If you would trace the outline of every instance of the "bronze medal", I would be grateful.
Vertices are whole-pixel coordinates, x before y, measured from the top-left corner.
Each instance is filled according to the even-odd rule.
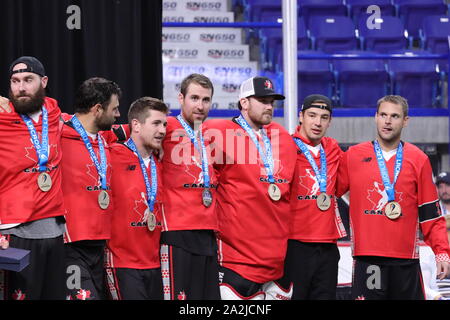
[[[213,200],[211,192],[209,189],[210,188],[205,188],[202,193],[202,201],[204,206],[206,207],[210,207],[211,205]]]
[[[106,210],[109,206],[110,202],[110,198],[108,192],[105,190],[103,190],[99,193],[98,198],[98,203],[101,209]]]
[[[318,207],[321,211],[325,211],[329,209],[331,205],[331,197],[327,194],[323,192],[320,194],[319,194],[316,200],[316,203]]]
[[[51,189],[52,185],[52,181],[51,177],[48,173],[44,172],[43,172],[39,174],[37,181],[39,187],[43,192],[47,192]]]
[[[401,215],[401,207],[399,203],[394,201],[392,201],[387,203],[384,209],[385,214],[389,219],[394,220],[400,217]]]
[[[146,210],[147,216],[147,226],[149,230],[149,231],[153,232],[155,230],[156,226],[156,217],[153,212],[150,211],[148,207]]]
[[[268,191],[269,197],[274,201],[279,201],[281,198],[281,191],[277,185],[273,183],[272,182],[269,186]]]

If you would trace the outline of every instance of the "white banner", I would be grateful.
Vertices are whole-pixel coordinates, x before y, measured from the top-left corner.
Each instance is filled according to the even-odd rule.
[[[242,33],[241,29],[233,28],[162,28],[162,43],[175,43],[184,44],[188,43],[196,46],[199,44],[242,44]]]
[[[234,12],[179,12],[181,13],[175,12],[163,12],[163,16],[162,21],[165,22],[187,22],[210,23],[225,23],[234,22]]]
[[[186,0],[163,0],[163,13],[166,14],[173,12],[181,13],[190,12],[226,12],[229,10],[227,0],[204,0],[200,1]]]
[[[174,62],[186,62],[190,61],[195,62],[221,61],[232,62],[249,62],[249,46],[245,44],[244,45],[238,44],[233,45],[223,44],[205,44],[197,43],[197,45],[192,44],[170,43],[162,43],[162,55],[163,63]]]
[[[203,74],[211,79],[212,83],[217,85],[226,83],[233,84],[241,84],[244,80],[257,75],[258,71],[256,62],[243,62],[221,63],[214,62],[206,63],[169,62],[163,64],[163,76],[164,82],[180,83],[185,77],[192,73],[198,73]]]

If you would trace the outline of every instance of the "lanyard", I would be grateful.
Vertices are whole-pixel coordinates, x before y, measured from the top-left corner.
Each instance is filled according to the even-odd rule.
[[[37,154],[39,167],[39,171],[42,172],[46,171],[46,167],[49,157],[49,144],[48,125],[49,127],[48,120],[48,113],[45,107],[42,105],[42,140],[40,143],[37,132],[35,128],[31,119],[26,115],[21,115],[21,117],[25,123],[27,127],[31,137],[32,142]]]
[[[101,136],[97,133],[97,138],[98,142],[100,157],[100,163],[96,155],[93,147],[90,141],[87,133],[78,118],[74,115],[71,120],[72,124],[73,124],[74,128],[81,137],[84,143],[95,166],[99,175],[102,189],[105,190],[107,189],[107,181],[106,177],[107,169],[107,162],[105,150],[102,140]]]
[[[390,182],[390,178],[382,152],[381,147],[376,139],[374,142],[374,147],[378,165],[381,175],[382,180],[388,197],[388,201],[395,201],[395,191],[394,186],[396,182],[400,172],[402,166],[403,158],[403,147],[400,142],[397,151],[395,164],[394,171],[394,179],[392,183]]]
[[[143,160],[143,159],[139,153],[135,144],[133,140],[130,137],[125,144],[138,156],[139,161],[145,185],[146,186],[147,202],[150,212],[154,212],[154,205],[156,200],[157,188],[158,188],[157,184],[157,174],[156,165],[154,160],[153,155],[150,155],[150,160],[151,182],[151,186],[150,183],[149,178],[147,173],[147,169]]]
[[[305,143],[298,138],[294,138],[294,141],[305,156],[312,168],[319,183],[320,191],[326,193],[327,187],[327,167],[326,156],[322,146],[320,146],[320,155],[321,167],[320,172],[315,161]]]
[[[180,114],[180,115],[177,116],[177,119],[181,124],[187,133],[191,141],[194,145],[194,146],[201,154],[201,163],[202,169],[205,188],[209,188],[210,186],[210,178],[208,168],[208,161],[205,144],[204,145],[204,140],[200,128],[199,133],[200,147],[196,138],[194,130],[189,126]]]
[[[255,145],[259,153],[260,157],[263,162],[270,183],[274,183],[275,181],[273,174],[274,170],[274,164],[272,152],[271,142],[263,128],[261,128],[261,134],[263,142],[265,147],[266,153],[264,153],[258,140],[253,130],[245,119],[241,115],[235,120],[248,134]]]

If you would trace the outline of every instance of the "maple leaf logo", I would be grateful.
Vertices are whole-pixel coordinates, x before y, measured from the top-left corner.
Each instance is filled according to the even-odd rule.
[[[21,291],[22,290],[18,289],[17,290],[16,289],[12,295],[12,299],[15,300],[24,300],[26,298],[26,294]]]
[[[28,147],[24,147],[25,149],[25,157],[31,161],[36,164],[32,167],[36,169],[39,168],[38,161],[38,159],[36,151],[30,139],[31,145]],[[52,161],[57,159],[58,157],[58,149],[56,144],[50,144],[49,147],[49,157],[47,165],[47,167],[54,167],[57,165]]]
[[[307,174],[303,176],[299,176],[299,185],[303,187],[306,191],[305,194],[311,195],[315,195],[319,193],[320,189],[320,187],[317,179],[315,175],[313,170],[309,168],[305,168],[306,173]]]
[[[376,181],[374,183],[374,188],[368,190],[367,200],[372,204],[372,206],[371,210],[383,210],[383,209],[388,202],[388,197],[385,188],[383,184]],[[395,200],[400,203],[403,199],[402,198],[402,192],[395,192]]]
[[[94,181],[95,185],[100,186],[101,184],[100,177],[94,163],[90,163],[92,164],[86,164],[87,169],[86,174]],[[110,182],[111,176],[107,174],[107,185],[110,185]],[[107,163],[107,168],[106,172],[108,172],[108,168],[110,168],[111,167],[109,163]]]
[[[89,290],[80,289],[77,293],[76,298],[79,300],[86,300],[91,297],[91,291]]]
[[[138,221],[142,222],[146,222],[147,221],[149,212],[146,199],[146,196],[144,192],[141,192],[141,198],[143,198],[139,200],[135,200],[135,205],[133,209],[134,212],[138,214],[140,220]]]

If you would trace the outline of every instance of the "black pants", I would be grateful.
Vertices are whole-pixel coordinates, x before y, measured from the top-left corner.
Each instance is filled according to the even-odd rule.
[[[108,268],[109,279],[108,283],[113,299],[124,300],[162,300],[163,296],[161,272],[161,268],[149,269],[114,268]]]
[[[194,254],[184,249],[178,247],[167,245],[162,245],[161,250],[161,265],[164,282],[165,300],[220,300],[219,275],[217,256],[207,256]]]
[[[9,235],[10,247],[30,250],[30,264],[20,272],[6,271],[6,299],[19,300],[65,300],[65,286],[66,284],[64,264],[64,245],[62,236],[48,239],[26,239]]]
[[[336,300],[336,293],[338,274],[338,263],[340,258],[339,249],[335,243],[312,243],[289,240],[285,264],[285,269],[283,278],[278,281],[286,289],[292,281],[293,285],[293,291],[292,300]]]
[[[375,257],[355,257],[354,264],[352,290],[352,299],[385,300],[424,300],[425,298],[422,276],[420,267],[420,263],[418,259],[402,259]]]
[[[69,299],[74,300],[104,300],[106,297],[105,293],[104,268],[104,241],[100,242],[96,242],[96,245],[89,244],[89,241],[79,241],[65,244],[66,283],[66,294]]]

